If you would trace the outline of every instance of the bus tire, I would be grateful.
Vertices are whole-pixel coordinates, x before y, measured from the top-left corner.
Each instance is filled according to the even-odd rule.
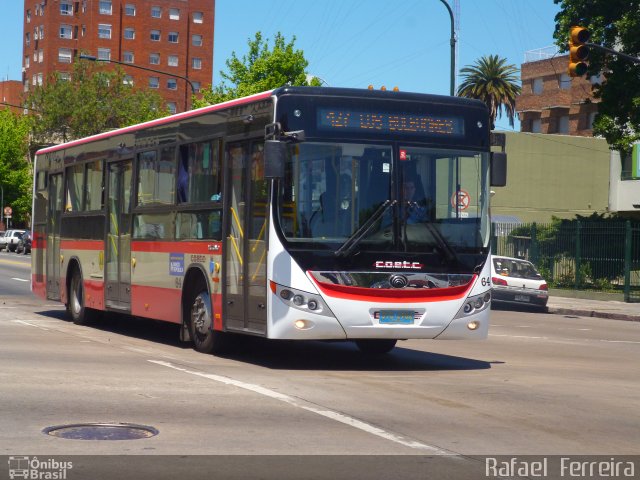
[[[357,346],[362,353],[374,355],[380,355],[385,354],[389,352],[396,346],[397,340],[393,339],[364,339],[360,340],[356,340],[355,342]]]
[[[207,354],[216,354],[224,352],[227,346],[227,340],[224,332],[214,331],[213,326],[213,310],[209,293],[202,283],[200,288],[196,289],[188,304],[189,326],[191,338],[196,351]]]
[[[95,312],[91,309],[87,308],[85,304],[85,293],[82,275],[79,268],[76,265],[73,270],[69,284],[67,310],[74,324],[81,325],[90,323],[95,317]]]

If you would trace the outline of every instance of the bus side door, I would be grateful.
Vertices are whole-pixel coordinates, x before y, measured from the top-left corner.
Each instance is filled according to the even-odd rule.
[[[226,217],[226,232],[223,250],[225,256],[224,289],[224,316],[227,329],[265,335],[267,322],[266,299],[267,292],[266,279],[266,257],[268,222],[267,208],[268,192],[268,183],[264,178],[264,168],[263,141],[230,143],[226,147],[227,176],[227,193],[225,201]]]

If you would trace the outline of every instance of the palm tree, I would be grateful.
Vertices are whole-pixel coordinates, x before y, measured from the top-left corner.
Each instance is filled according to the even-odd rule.
[[[506,111],[510,126],[514,126],[515,107],[516,97],[521,93],[521,86],[516,83],[518,80],[517,76],[518,68],[514,65],[506,65],[506,59],[500,58],[496,55],[482,56],[475,64],[462,68],[460,72],[463,76],[463,81],[458,90],[458,96],[478,99],[484,102],[490,110],[491,130],[495,128],[496,115],[502,116],[502,109]]]

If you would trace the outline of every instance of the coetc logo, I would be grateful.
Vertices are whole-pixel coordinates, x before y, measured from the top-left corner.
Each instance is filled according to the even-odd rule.
[[[19,456],[10,456],[8,462],[10,479],[51,480],[63,480],[67,479],[67,472],[73,468],[72,462],[68,461],[60,461],[50,458],[42,460],[37,457]]]

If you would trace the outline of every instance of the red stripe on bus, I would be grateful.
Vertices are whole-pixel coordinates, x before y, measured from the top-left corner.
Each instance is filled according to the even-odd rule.
[[[131,314],[137,316],[161,320],[173,323],[181,323],[181,299],[182,291],[179,289],[136,285],[132,285],[131,290]]]
[[[199,109],[193,110],[131,126],[112,131],[99,134],[70,142],[45,148],[36,152],[36,156],[73,147],[123,134],[130,133],[145,129],[179,121],[217,111],[223,109],[238,106],[271,97],[272,90],[269,91],[260,93],[215,105],[203,107]]]
[[[216,241],[205,242],[201,241],[168,241],[164,242],[152,241],[135,241],[131,243],[131,252],[138,252],[161,253],[175,253],[220,255],[222,252],[222,242]]]
[[[313,276],[309,275],[312,280],[325,295],[331,297],[357,301],[376,302],[402,303],[415,302],[435,302],[460,299],[468,295],[469,291],[475,282],[477,275],[474,275],[472,279],[468,284],[454,287],[427,289],[421,289],[417,291],[413,289],[375,289],[360,287],[356,287],[333,284],[322,282],[318,282]]]
[[[60,248],[67,250],[104,250],[104,240],[60,240]]]
[[[85,303],[86,307],[95,309],[100,310],[104,310],[105,307],[104,302],[104,282],[100,281],[90,280],[84,279],[83,283],[85,292]]]

